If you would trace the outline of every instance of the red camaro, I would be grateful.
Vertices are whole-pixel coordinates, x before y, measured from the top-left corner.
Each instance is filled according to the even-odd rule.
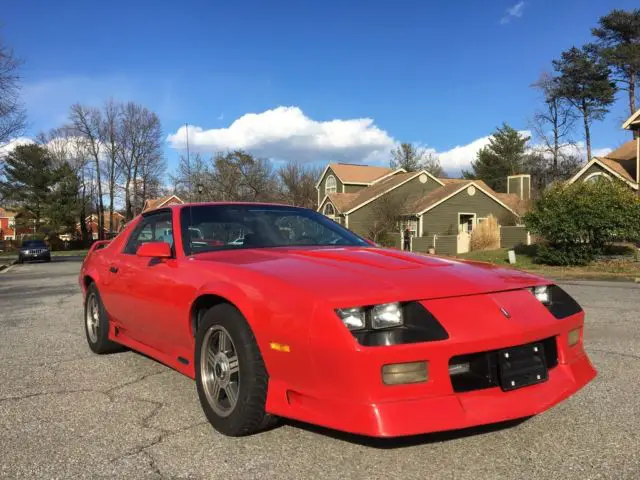
[[[79,281],[84,294],[86,335],[90,347],[96,354],[114,351],[126,346],[148,355],[194,379],[205,415],[216,429],[227,435],[251,434],[282,416],[359,434],[384,437],[400,436],[480,425],[537,414],[564,400],[597,375],[582,347],[584,311],[563,289],[541,278],[515,270],[412,254],[375,246],[317,212],[301,208],[264,204],[221,203],[173,206],[148,212],[137,218],[113,241],[96,243],[82,265]]]

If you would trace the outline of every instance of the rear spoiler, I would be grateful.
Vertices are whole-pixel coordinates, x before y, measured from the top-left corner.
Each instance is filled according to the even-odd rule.
[[[90,247],[85,257],[84,256],[83,265],[84,265],[87,260],[91,255],[93,253],[96,251],[106,247],[111,241],[112,240],[98,240],[100,241],[95,241]]]
[[[103,248],[108,245],[111,241],[112,240],[100,240],[94,242],[89,249],[87,256],[95,251]]]

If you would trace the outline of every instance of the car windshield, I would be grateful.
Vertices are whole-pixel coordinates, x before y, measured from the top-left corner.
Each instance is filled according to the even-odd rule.
[[[186,255],[208,251],[250,248],[261,248],[291,246],[365,246],[369,245],[366,241],[323,215],[308,209],[293,207],[261,205],[200,205],[189,207],[184,207],[181,212],[182,238]]]
[[[40,240],[31,240],[27,241],[23,241],[22,246],[22,248],[46,248],[46,244],[42,241]]]

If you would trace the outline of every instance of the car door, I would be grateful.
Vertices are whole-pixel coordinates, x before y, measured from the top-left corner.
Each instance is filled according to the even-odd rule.
[[[173,221],[171,209],[145,215],[129,237],[122,252],[115,255],[109,268],[111,291],[108,308],[116,320],[121,324],[127,335],[137,341],[164,352],[172,343],[171,332],[167,331],[172,319],[178,318],[179,307],[174,300],[177,283],[176,274],[177,263],[175,256],[173,237]],[[170,244],[174,253],[174,258],[162,259],[139,257],[135,254],[140,245],[150,241],[164,241]]]

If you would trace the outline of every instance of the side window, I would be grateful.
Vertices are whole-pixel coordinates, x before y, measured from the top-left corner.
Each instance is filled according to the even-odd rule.
[[[173,248],[173,237],[171,212],[163,212],[152,215],[143,218],[138,226],[134,230],[128,240],[123,253],[128,254],[135,255],[137,250],[141,244],[152,241],[161,241],[169,243]]]

